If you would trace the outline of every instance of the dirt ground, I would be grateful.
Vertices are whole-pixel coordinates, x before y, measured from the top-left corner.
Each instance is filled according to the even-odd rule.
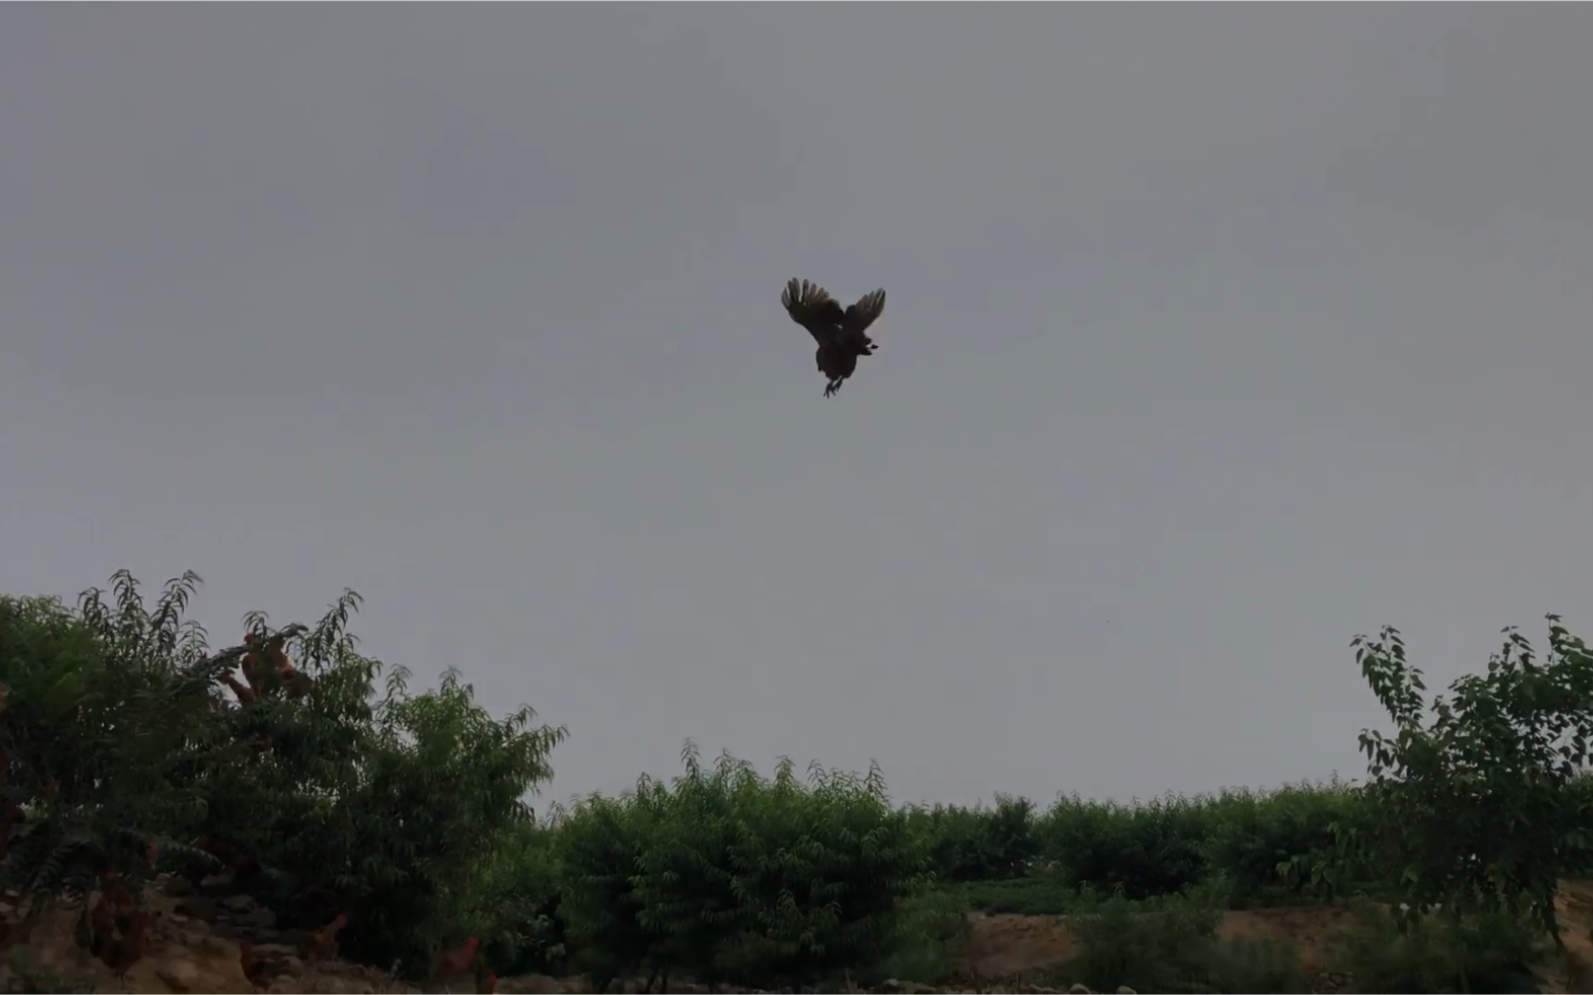
[[[977,978],[1009,978],[1035,974],[1056,968],[1075,954],[1075,943],[1062,917],[999,914],[973,916],[963,965],[965,976]],[[1339,907],[1301,906],[1227,912],[1217,930],[1223,939],[1260,938],[1293,943],[1299,951],[1305,969],[1315,972],[1333,969],[1323,961],[1327,938],[1355,922],[1352,912]],[[1547,969],[1549,993],[1593,993],[1593,881],[1564,881],[1557,902],[1567,954],[1566,963]]]
[[[1075,954],[1075,942],[1063,917],[999,914],[973,916],[965,956],[964,968],[968,976],[984,978],[1007,978],[1043,972],[1060,966]],[[1217,932],[1223,940],[1252,937],[1295,942],[1308,969],[1326,970],[1320,959],[1325,937],[1355,921],[1353,915],[1345,909],[1317,906],[1231,911],[1224,915]]]

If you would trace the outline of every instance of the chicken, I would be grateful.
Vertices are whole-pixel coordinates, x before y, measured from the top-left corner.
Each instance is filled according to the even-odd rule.
[[[251,941],[246,938],[239,941],[239,949],[240,953],[239,962],[243,974],[250,983],[258,987],[267,987],[274,978],[270,964],[257,959]]]
[[[230,673],[223,672],[218,675],[220,680],[228,686],[234,693],[240,705],[247,705],[256,700],[256,695],[253,689],[240,681]]]
[[[140,909],[117,918],[121,936],[104,943],[98,954],[100,958],[114,973],[119,983],[126,986],[126,974],[135,963],[143,957],[147,931],[150,920],[150,912]]]
[[[258,697],[276,683],[280,683],[291,697],[300,697],[308,690],[311,683],[310,678],[296,669],[286,655],[283,647],[286,637],[280,633],[262,641],[258,633],[245,633],[244,643],[252,647],[257,645],[261,648],[245,654],[242,659],[242,669],[253,697]]]
[[[837,392],[842,382],[853,374],[859,357],[873,354],[877,346],[865,331],[882,313],[886,291],[880,289],[865,295],[845,310],[822,287],[805,280],[791,279],[785,287],[781,300],[792,320],[806,328],[818,343],[816,357],[817,369],[829,379],[823,396],[830,397]]]
[[[459,947],[452,950],[441,950],[434,955],[431,966],[431,976],[434,981],[442,982],[447,992],[447,981],[469,971],[473,962],[479,942],[476,937],[470,937]]]
[[[347,916],[340,912],[327,926],[306,938],[301,945],[299,952],[302,959],[312,965],[324,957],[336,955],[336,936],[347,924]]]
[[[484,995],[494,995],[497,991],[498,978],[495,972],[488,971],[482,978],[478,986],[478,992]]]

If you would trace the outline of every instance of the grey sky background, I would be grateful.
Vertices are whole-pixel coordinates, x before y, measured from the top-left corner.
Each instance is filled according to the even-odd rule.
[[[1593,11],[1585,6],[237,6],[9,5],[0,22],[0,591],[74,594],[125,565],[151,586],[190,567],[207,580],[197,615],[229,642],[248,608],[309,622],[347,585],[369,598],[355,626],[367,650],[428,682],[456,664],[496,713],[522,701],[571,731],[545,798],[629,787],[641,771],[674,775],[685,738],[768,766],[779,753],[855,770],[877,757],[897,798],[968,803],[997,791],[1124,798],[1363,773],[1355,734],[1385,720],[1352,662],[1350,636],[1394,622],[1436,684],[1482,667],[1509,622],[1541,642],[1548,610],[1592,636],[1593,396]],[[819,280],[844,301],[886,287],[879,353],[828,401],[809,339],[777,302],[788,277]]]

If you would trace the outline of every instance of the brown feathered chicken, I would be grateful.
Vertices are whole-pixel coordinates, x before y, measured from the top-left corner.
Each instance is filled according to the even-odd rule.
[[[131,967],[144,956],[148,927],[150,923],[150,912],[140,909],[117,917],[117,926],[120,936],[115,938],[108,937],[97,952],[100,958],[112,971],[125,987],[127,974]]]
[[[476,937],[469,937],[460,947],[438,951],[433,957],[430,972],[432,980],[443,983],[444,989],[448,991],[448,981],[471,970],[479,942]]]
[[[858,357],[872,354],[877,347],[865,331],[882,313],[886,291],[880,289],[865,295],[844,310],[822,287],[805,280],[791,279],[782,293],[781,301],[791,318],[810,332],[818,344],[816,359],[818,370],[829,379],[823,396],[830,397],[837,392],[842,382],[854,373]]]
[[[336,956],[336,936],[347,924],[347,916],[340,912],[327,926],[305,938],[299,949],[300,957],[312,965],[323,958]]]

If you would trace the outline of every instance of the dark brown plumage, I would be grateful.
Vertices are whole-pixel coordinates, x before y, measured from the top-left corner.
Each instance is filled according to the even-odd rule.
[[[886,293],[882,288],[866,295],[844,310],[822,287],[805,280],[791,279],[785,287],[780,300],[792,319],[811,333],[818,344],[816,359],[818,370],[829,379],[823,396],[830,397],[837,392],[842,382],[854,373],[858,357],[872,355],[877,346],[865,331],[882,313]]]

